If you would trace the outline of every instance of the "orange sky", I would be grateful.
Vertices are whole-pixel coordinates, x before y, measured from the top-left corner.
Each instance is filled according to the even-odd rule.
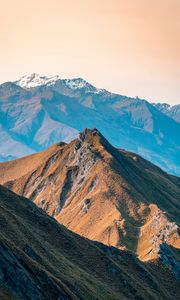
[[[95,85],[123,94],[145,98],[151,101],[165,101],[173,104],[180,103],[180,0],[70,0],[0,0],[0,83],[9,80],[14,80],[26,74],[34,72],[46,75],[57,74],[63,77],[82,77]]]

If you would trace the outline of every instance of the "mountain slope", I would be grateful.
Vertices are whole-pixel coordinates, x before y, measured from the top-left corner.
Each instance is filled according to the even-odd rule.
[[[116,94],[111,93],[105,90],[96,88],[81,78],[69,79],[60,79],[59,76],[51,77],[44,76],[40,77],[36,73],[29,76],[25,76],[15,83],[5,83],[0,86],[0,124],[6,131],[10,139],[21,144],[15,148],[10,147],[8,139],[4,144],[6,148],[1,152],[2,160],[5,160],[8,155],[19,157],[21,148],[28,147],[27,154],[35,152],[43,150],[50,145],[60,141],[68,142],[75,138],[79,132],[83,131],[87,127],[91,128],[96,127],[114,146],[127,149],[137,153],[156,164],[165,170],[176,175],[180,175],[180,160],[179,156],[180,140],[178,137],[180,130],[180,124],[176,122],[145,100],[135,99]]]
[[[136,258],[129,254],[85,239],[69,231],[64,227],[48,216],[27,199],[20,197],[4,188],[0,186],[0,224],[1,228],[0,237],[0,295],[2,300],[9,299],[41,300],[50,299],[58,300],[73,299],[146,299],[178,299],[178,294],[179,290],[178,283],[168,269],[162,267],[162,263],[158,262],[151,264],[142,264]],[[160,276],[160,278],[157,278],[157,269]]]
[[[73,231],[90,239],[99,241],[105,244],[114,246],[120,249],[127,249],[137,254],[141,260],[151,260],[158,257],[163,244],[179,249],[180,243],[178,229],[180,208],[179,204],[180,188],[180,182],[179,178],[169,175],[147,161],[132,153],[112,147],[104,137],[95,129],[91,130],[87,129],[75,140],[69,144],[59,143],[42,152],[10,162],[0,164],[0,183],[14,191],[31,199],[48,213]]]
[[[157,109],[173,119],[177,122],[180,123],[180,104],[175,105],[171,106],[169,104],[163,103],[153,103],[153,104]]]

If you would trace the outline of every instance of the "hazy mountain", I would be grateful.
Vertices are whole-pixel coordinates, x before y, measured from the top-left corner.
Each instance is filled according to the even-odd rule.
[[[179,123],[180,123],[180,104],[179,104],[172,106],[168,105],[170,104],[162,103],[153,103],[154,106],[159,110]]]
[[[108,142],[95,128],[94,130],[86,130],[78,136],[80,137],[69,144],[59,143],[42,152],[13,161],[0,164],[0,183],[21,195],[28,197],[49,214],[73,231],[92,240],[98,241],[110,246],[114,246],[120,249],[126,249],[138,255],[140,259],[145,261],[154,259],[162,256],[166,263],[166,255],[163,251],[164,247],[171,250],[174,267],[177,268],[176,252],[180,247],[180,240],[178,231],[180,208],[179,204],[180,192],[180,179],[167,174],[157,167],[140,157],[132,153],[112,147]]]
[[[5,160],[12,157],[18,157],[44,149],[50,145],[59,141],[69,142],[76,137],[78,133],[88,127],[97,127],[102,133],[114,146],[127,149],[137,153],[156,164],[170,173],[180,175],[180,161],[179,154],[180,140],[177,135],[180,131],[180,124],[160,111],[151,104],[144,100],[137,98],[135,99],[111,93],[105,90],[96,88],[81,78],[69,79],[60,79],[59,76],[49,77],[33,74],[23,77],[15,83],[5,83],[0,86],[0,137],[3,136],[3,143],[0,144],[0,159]]]

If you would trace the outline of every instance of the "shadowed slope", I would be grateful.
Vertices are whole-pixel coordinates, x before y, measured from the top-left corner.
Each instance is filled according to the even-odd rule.
[[[71,232],[47,215],[30,201],[11,192],[0,185],[0,225],[1,229],[0,236],[0,295],[2,300],[9,299],[39,300],[52,299],[57,300],[74,299],[149,299],[178,299],[178,284],[168,270],[163,268],[160,262],[152,264],[142,264],[134,257],[128,253],[87,240]],[[160,278],[156,278],[157,268],[159,273]]]

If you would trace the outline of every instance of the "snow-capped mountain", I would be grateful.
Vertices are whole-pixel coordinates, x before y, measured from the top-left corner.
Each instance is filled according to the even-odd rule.
[[[70,79],[60,79],[60,76],[40,76],[36,74],[32,74],[23,77],[15,82],[8,82],[0,85],[0,141],[0,160],[17,157],[45,149],[52,144],[61,141],[68,142],[75,138],[85,128],[92,128],[96,127],[114,146],[132,151],[137,153],[161,167],[167,171],[179,175],[180,173],[180,162],[179,153],[180,141],[177,136],[180,131],[180,124],[168,116],[153,105],[146,101],[138,98],[133,98],[111,93],[103,89],[98,89],[86,81],[80,78]]]
[[[66,87],[68,87],[73,90],[77,90],[86,89],[86,91],[97,93],[103,92],[105,90],[95,88],[95,87],[87,82],[83,79],[82,78],[64,79],[60,78],[60,76],[59,75],[51,76],[42,76],[36,73],[31,73],[33,74],[26,75],[22,77],[18,80],[14,82],[17,85],[23,88],[28,89],[40,86],[53,86],[57,84],[59,82],[63,83]]]

